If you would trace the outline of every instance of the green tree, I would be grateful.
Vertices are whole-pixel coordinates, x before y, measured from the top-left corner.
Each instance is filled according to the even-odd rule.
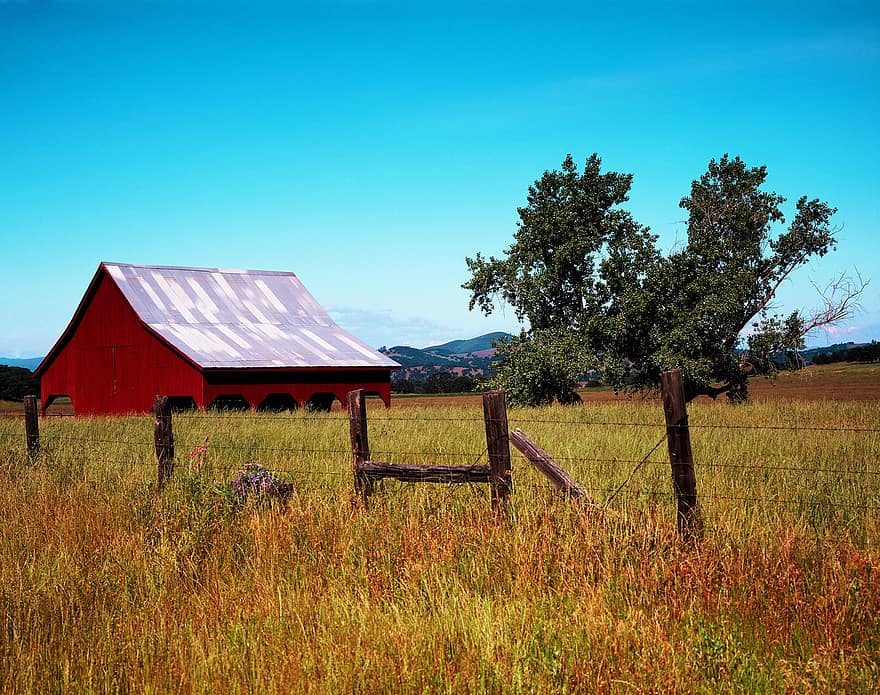
[[[392,392],[403,394],[415,393],[417,392],[416,385],[412,382],[404,378],[402,379],[396,379],[391,381],[391,388]]]
[[[452,393],[467,393],[476,390],[477,384],[474,378],[464,375],[454,377],[450,387]]]
[[[0,365],[0,400],[18,401],[22,401],[25,395],[40,395],[40,384],[31,371],[27,369],[19,367]]]
[[[786,231],[773,235],[783,222],[783,197],[763,190],[767,168],[746,166],[738,157],[713,160],[679,205],[688,212],[687,243],[664,257],[657,248],[657,238],[620,207],[628,198],[632,175],[601,171],[601,158],[593,154],[580,173],[569,154],[558,171],[548,171],[530,187],[512,243],[502,258],[466,258],[471,279],[462,286],[471,292],[470,305],[490,314],[499,299],[511,305],[529,330],[500,347],[495,386],[505,386],[513,403],[536,404],[555,400],[568,402],[578,377],[589,368],[598,368],[617,390],[650,390],[658,387],[662,370],[682,368],[688,396],[727,394],[733,401],[747,398],[747,376],[756,366],[773,371],[772,355],[781,351],[795,356],[809,330],[848,318],[865,284],[842,279],[824,296],[825,308],[807,317],[797,311],[785,317],[772,314],[772,301],[782,282],[799,266],[824,255],[836,245],[830,219],[835,210],[820,200],[798,199],[794,218]],[[752,325],[747,353],[737,353],[745,329]]]
[[[435,371],[426,378],[424,385],[424,392],[430,394],[450,393],[455,376],[449,372],[441,371]]]
[[[555,401],[568,405],[582,401],[576,391],[581,365],[591,362],[578,335],[572,331],[542,329],[537,331],[523,332],[518,336],[497,342],[496,365],[496,375],[489,381],[489,386],[504,388],[510,404],[527,405],[548,405]]]
[[[875,362],[880,361],[880,344],[873,340],[872,343],[866,345],[854,347],[845,352],[845,360],[853,362]]]

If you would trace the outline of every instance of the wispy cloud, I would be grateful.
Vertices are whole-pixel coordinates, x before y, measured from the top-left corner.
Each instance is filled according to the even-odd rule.
[[[368,310],[351,307],[330,306],[327,311],[337,324],[360,339],[375,347],[401,345],[420,346],[443,342],[455,331],[432,320],[418,317],[397,317],[392,310]]]
[[[429,318],[404,316],[389,309],[364,309],[346,306],[329,306],[326,310],[338,325],[374,347],[403,345],[419,348],[446,343],[452,340],[467,339],[497,331],[519,332],[521,326],[515,319],[507,316],[502,312],[485,317],[475,312],[465,315],[462,319],[443,322]]]
[[[857,325],[829,326],[813,331],[807,338],[808,346],[821,346],[844,342],[867,343],[880,338],[880,322],[871,321]]]
[[[832,326],[827,328],[824,332],[831,337],[835,338],[839,338],[854,335],[861,332],[865,329],[860,326],[846,326],[840,327]]]

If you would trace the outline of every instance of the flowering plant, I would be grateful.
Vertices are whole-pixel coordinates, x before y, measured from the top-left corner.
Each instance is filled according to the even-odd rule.
[[[228,489],[228,499],[234,503],[245,503],[249,498],[259,503],[277,500],[284,501],[293,491],[294,487],[292,483],[284,481],[259,463],[250,463],[236,473],[231,482]]]
[[[204,466],[209,442],[209,435],[205,435],[203,444],[197,446],[192,449],[189,454],[190,464],[190,470],[193,472],[197,472]]]

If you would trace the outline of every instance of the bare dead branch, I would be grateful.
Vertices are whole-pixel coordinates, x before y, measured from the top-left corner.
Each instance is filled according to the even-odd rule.
[[[836,278],[823,289],[812,283],[822,301],[823,306],[815,311],[812,315],[804,319],[804,337],[816,328],[832,326],[850,318],[861,309],[860,298],[869,283],[856,271],[855,279],[846,274],[842,274]]]

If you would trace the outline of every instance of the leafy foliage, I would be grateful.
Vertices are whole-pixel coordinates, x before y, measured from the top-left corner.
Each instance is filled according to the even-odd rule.
[[[23,368],[0,365],[0,400],[18,401],[22,401],[25,395],[40,395],[40,385],[39,380],[35,378],[30,370]]]
[[[847,318],[864,286],[842,281],[834,287],[823,310],[807,318],[797,311],[787,316],[772,315],[772,301],[781,283],[799,266],[824,255],[836,245],[830,219],[836,211],[818,199],[799,198],[789,229],[774,236],[775,225],[784,223],[782,196],[764,190],[766,167],[749,167],[737,157],[713,160],[679,205],[688,212],[686,245],[665,256],[657,249],[657,238],[619,207],[627,201],[632,175],[601,171],[601,158],[593,154],[580,173],[569,154],[558,171],[548,171],[529,188],[527,205],[518,210],[520,222],[504,258],[466,258],[471,279],[462,286],[471,291],[470,305],[490,314],[499,299],[511,305],[530,330],[503,346],[495,384],[507,388],[512,403],[537,404],[554,400],[566,401],[578,376],[595,366],[617,390],[648,390],[658,388],[662,370],[682,368],[688,397],[726,393],[731,400],[746,400],[748,374],[758,368],[771,373],[776,367],[770,355],[783,351],[797,364],[797,353],[808,330]],[[752,323],[747,356],[736,353],[743,331]]]
[[[506,250],[506,259],[476,257],[465,259],[473,278],[462,286],[472,292],[469,309],[477,305],[486,314],[491,314],[497,295],[513,307],[519,320],[527,320],[533,331],[564,328],[584,328],[584,320],[624,288],[621,283],[637,283],[642,276],[640,264],[655,262],[654,238],[627,213],[615,207],[627,200],[632,176],[613,173],[600,174],[601,160],[595,153],[587,161],[583,173],[579,174],[571,156],[567,156],[560,171],[549,171],[528,190],[528,206],[518,209],[520,220],[513,245]]]
[[[562,331],[542,330],[529,333],[524,332],[519,336],[497,343],[498,371],[488,384],[494,388],[504,387],[508,401],[513,404],[548,405],[557,400],[564,404],[573,404],[581,401],[576,391],[578,373],[572,369],[572,364],[583,364],[589,359],[575,333]]]
[[[423,387],[424,393],[464,393],[473,391],[476,385],[475,380],[470,377],[464,376],[460,376],[444,371],[437,371],[428,376],[424,383]]]
[[[468,393],[477,389],[477,381],[469,376],[460,376],[450,372],[442,371],[431,372],[424,380],[406,379],[397,379],[391,382],[392,391],[399,393],[417,393],[434,394],[457,393]]]

